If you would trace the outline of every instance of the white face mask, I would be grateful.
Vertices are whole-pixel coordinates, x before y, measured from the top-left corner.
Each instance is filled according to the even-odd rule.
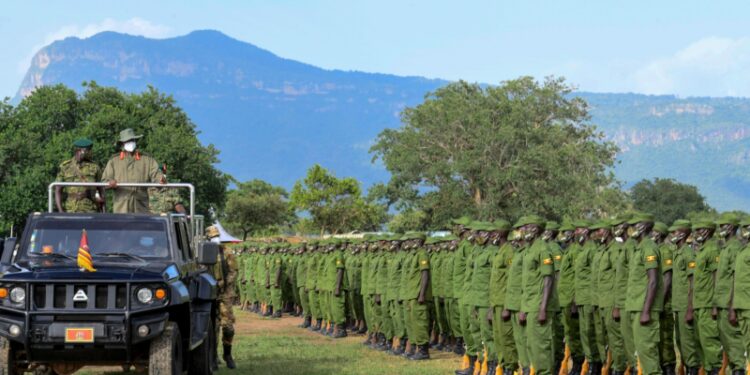
[[[134,141],[127,141],[129,142],[125,142],[123,146],[124,150],[128,152],[133,152],[136,148],[136,142]]]

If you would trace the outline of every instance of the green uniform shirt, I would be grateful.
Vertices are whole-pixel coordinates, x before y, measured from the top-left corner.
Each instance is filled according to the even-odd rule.
[[[593,282],[593,257],[596,251],[596,244],[592,241],[588,241],[583,244],[581,252],[576,256],[574,264],[575,272],[575,301],[577,305],[591,305],[594,303]]]
[[[525,246],[514,251],[510,266],[508,269],[508,276],[506,288],[505,305],[506,309],[520,312],[523,298],[523,266],[524,254],[526,249]]]
[[[467,240],[461,240],[454,254],[453,261],[453,273],[452,277],[454,298],[460,299],[465,295],[463,290],[466,273],[466,265],[467,259],[472,248],[472,246]]]
[[[317,270],[319,253],[317,251],[308,255],[306,263],[306,275],[305,288],[309,291],[314,291],[317,286]]]
[[[320,253],[317,259],[316,270],[316,290],[324,292],[329,291],[326,278],[326,274],[328,262],[327,262],[329,254],[324,253]]]
[[[283,259],[280,254],[273,254],[271,260],[269,272],[270,278],[270,282],[271,288],[275,287],[277,272],[281,271],[283,275],[284,263]],[[278,286],[281,287],[281,285]]]
[[[380,262],[380,258],[384,255],[382,253],[379,249],[377,252],[373,253],[370,258],[367,275],[368,281],[368,290],[370,295],[374,295],[377,294],[377,287],[378,279],[377,266]]]
[[[107,182],[115,180],[119,183],[159,183],[162,177],[162,173],[157,162],[152,157],[145,155],[139,155],[136,157],[124,153],[115,155],[110,159],[105,167],[101,177],[102,181]],[[114,192],[114,197],[113,208],[115,213],[150,213],[149,204],[148,190],[144,188],[132,188],[118,187]]]
[[[665,243],[660,244],[659,249],[661,260],[661,270],[662,274],[666,274],[668,272],[673,272],[674,251],[675,247],[674,245],[668,242],[663,242]],[[663,303],[663,310],[661,311],[672,313],[672,303],[671,290],[666,294]]]
[[[695,255],[692,248],[688,245],[683,245],[673,253],[672,298],[672,310],[676,312],[682,312],[686,311],[688,306],[689,284],[689,277],[692,276],[695,265]]]
[[[444,258],[437,276],[439,281],[442,285],[444,297],[447,298],[454,298],[453,281],[452,282],[454,263],[454,252],[444,252]]]
[[[388,286],[388,275],[387,270],[390,259],[392,256],[392,252],[384,252],[379,258],[377,263],[375,267],[376,277],[375,293],[381,295],[381,300],[387,300]]]
[[[360,275],[361,281],[360,285],[361,289],[361,293],[363,296],[372,294],[370,285],[369,280],[369,275],[370,263],[372,255],[369,251],[362,254],[361,263],[361,268]]]
[[[416,252],[410,250],[408,251],[401,251],[402,257],[402,263],[400,279],[400,285],[398,291],[398,300],[403,301],[408,300],[411,293],[407,284],[409,276],[409,265],[412,261],[412,259],[416,254]]]
[[[714,306],[721,308],[728,308],[730,302],[732,285],[735,274],[735,264],[737,256],[742,249],[742,245],[736,237],[731,237],[726,243],[721,250],[719,256],[719,260],[716,277],[716,282],[714,294]]]
[[[387,264],[386,277],[387,288],[386,299],[388,301],[393,301],[398,300],[400,291],[399,292],[404,254],[401,250],[394,253],[389,253],[390,260]]]
[[[610,243],[605,250],[600,251],[600,256],[598,257],[597,276],[597,293],[596,297],[598,297],[597,304],[600,308],[611,308],[614,304],[614,295],[613,291],[615,286],[615,260],[619,254],[619,250],[615,254]]]
[[[495,246],[488,246],[476,245],[471,275],[468,292],[466,296],[466,303],[472,306],[485,307],[489,307],[489,291],[492,260],[493,256],[497,253],[498,248]]]
[[[406,284],[404,300],[418,299],[421,287],[422,271],[430,271],[430,262],[428,254],[422,247],[412,252],[413,254],[403,266],[406,272]],[[425,295],[426,300],[432,300],[432,293],[428,281],[428,286]]]
[[[575,259],[582,249],[578,243],[573,243],[564,250],[560,264],[558,287],[560,304],[564,307],[571,304],[575,295],[575,269],[574,267]]]
[[[349,253],[346,257],[346,277],[348,282],[349,290],[357,292],[361,290],[361,266],[362,257],[360,253],[354,254]]]
[[[464,275],[464,283],[460,294],[463,304],[470,304],[469,300],[473,277],[474,265],[474,260],[479,254],[482,250],[480,245],[470,245],[468,252],[468,256],[466,260]]]
[[[548,276],[554,278],[555,275],[553,255],[550,246],[543,239],[537,239],[525,252],[523,259],[522,281],[523,299],[521,307],[521,311],[528,313],[534,313],[538,312],[540,307],[543,293],[544,283],[544,278]],[[553,280],[553,286],[547,306],[547,311],[559,311],[560,308],[557,299]]]
[[[295,288],[306,287],[307,269],[307,258],[309,257],[309,253],[304,253],[297,257],[296,262],[297,262],[295,270]]]
[[[598,243],[593,253],[591,265],[591,275],[592,305],[599,306],[599,302],[600,296],[597,291],[601,290],[599,284],[600,273],[599,275],[600,267],[600,263],[601,259],[606,252],[606,245]]]
[[[514,255],[513,249],[510,243],[504,243],[495,253],[492,259],[490,280],[488,288],[489,288],[489,303],[491,307],[504,306],[505,303],[506,289],[508,281],[508,274]]]
[[[430,259],[430,263],[431,267],[434,271],[432,275],[431,275],[433,282],[431,283],[433,295],[435,297],[444,297],[443,286],[439,281],[439,270],[441,269],[443,260],[444,258],[442,253],[439,252],[435,253],[429,253]]]
[[[658,250],[658,246],[654,241],[649,238],[644,238],[637,245],[633,254],[629,261],[629,268],[627,292],[625,307],[627,311],[638,312],[642,311],[645,302],[648,285],[648,277],[647,272],[651,269],[657,269],[657,286],[656,293],[651,311],[662,311],[663,297],[663,282],[661,270],[661,258]]]
[[[79,164],[74,158],[64,161],[59,167],[59,171],[56,180],[60,182],[96,182],[100,180],[101,176],[101,168],[96,164],[89,161],[83,161]],[[68,195],[62,203],[66,212],[70,212],[89,213],[98,211],[98,207],[94,200],[96,192],[96,188],[75,187],[65,187],[64,192]]]
[[[697,252],[695,260],[696,264],[694,271],[693,294],[693,308],[709,308],[714,306],[714,277],[718,267],[719,261],[719,241],[715,238],[711,238],[706,241]]]
[[[747,246],[741,250],[737,256],[735,263],[735,271],[733,308],[741,310],[750,310],[750,246]]]
[[[626,309],[627,292],[629,275],[629,263],[635,252],[636,241],[630,238],[623,242],[621,242],[616,238],[614,242],[619,249],[619,255],[616,259],[615,272],[615,289],[613,290],[614,298],[614,308]]]

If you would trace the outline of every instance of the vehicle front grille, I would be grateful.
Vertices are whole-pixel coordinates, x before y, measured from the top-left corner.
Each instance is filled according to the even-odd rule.
[[[32,284],[31,290],[32,294],[33,308],[36,310],[49,310],[70,309],[93,310],[97,309],[104,310],[116,310],[125,309],[127,305],[127,288],[126,284]],[[85,294],[85,300],[74,300],[76,294],[82,295]]]

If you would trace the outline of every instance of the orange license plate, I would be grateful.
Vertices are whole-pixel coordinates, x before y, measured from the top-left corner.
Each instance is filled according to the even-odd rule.
[[[66,328],[65,333],[65,343],[94,343],[94,328]]]

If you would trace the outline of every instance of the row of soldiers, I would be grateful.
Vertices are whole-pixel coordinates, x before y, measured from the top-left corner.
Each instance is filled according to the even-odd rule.
[[[523,217],[512,226],[507,221],[477,222],[464,217],[454,221],[453,236],[428,238],[419,233],[366,238],[362,241],[335,240],[300,245],[252,246],[241,257],[240,277],[257,287],[241,289],[245,302],[281,304],[283,300],[259,299],[259,289],[287,288],[289,301],[301,307],[306,320],[303,325],[339,338],[346,335],[347,320],[358,329],[366,327],[370,346],[414,359],[429,359],[429,346],[464,354],[464,365],[456,374],[471,374],[485,363],[484,373],[512,372],[550,374],[563,368],[571,374],[610,372],[619,375],[637,367],[644,374],[673,374],[678,367],[693,375],[702,369],[708,374],[718,374],[725,358],[732,375],[744,375],[750,335],[750,228],[750,222],[727,213],[717,220],[677,220],[671,227],[654,221],[651,215],[638,213],[592,223],[582,220],[559,225],[534,215]],[[280,276],[271,280],[269,269]]]

